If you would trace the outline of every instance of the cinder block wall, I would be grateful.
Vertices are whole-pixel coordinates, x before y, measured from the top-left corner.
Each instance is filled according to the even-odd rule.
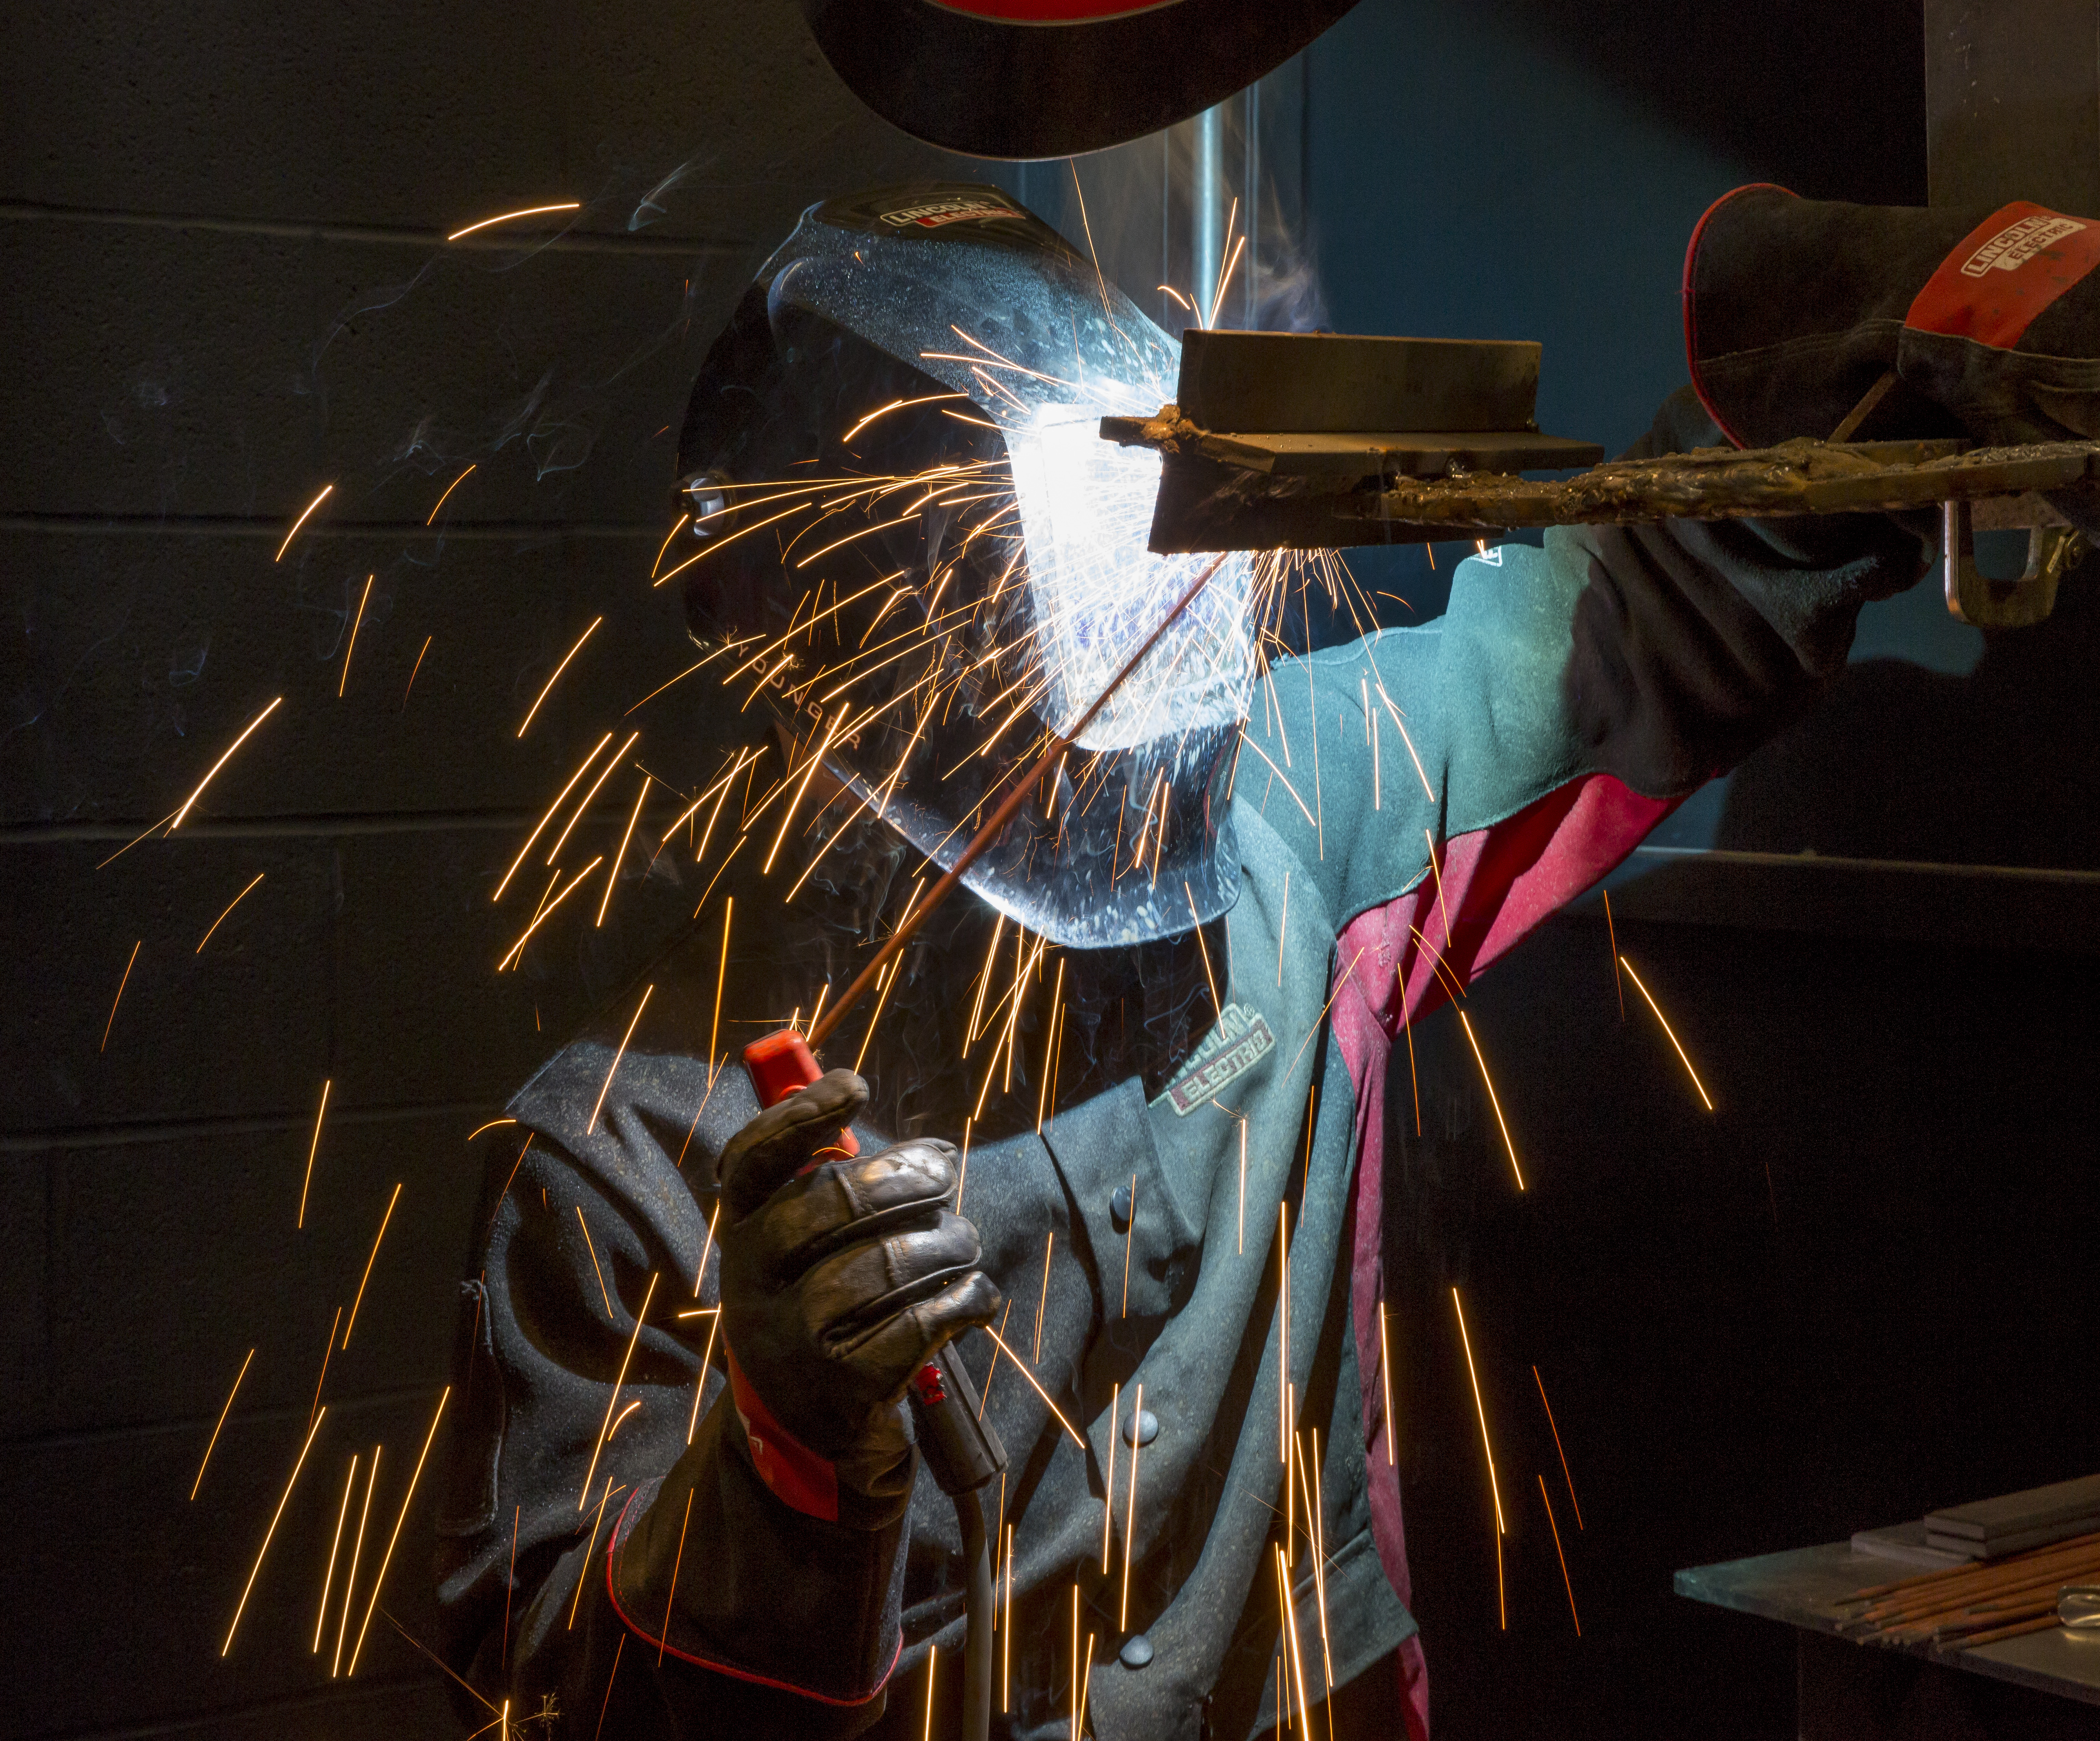
[[[675,785],[701,756],[708,699],[697,684],[624,712],[688,662],[673,596],[647,584],[666,530],[676,424],[694,368],[757,259],[823,192],[941,165],[860,111],[810,46],[794,7],[593,5],[124,7],[19,0],[0,22],[7,460],[0,465],[0,864],[9,939],[0,1020],[0,1734],[338,1737],[448,1733],[439,1675],[389,1624],[424,1630],[428,1542],[411,1517],[354,1681],[329,1678],[338,1614],[311,1655],[322,1573],[351,1454],[385,1446],[360,1588],[367,1590],[439,1391],[479,1172],[466,1139],[581,1014],[624,981],[692,907],[691,865],[634,853],[599,929],[594,888],[505,975],[492,972],[545,885],[489,898],[525,831],[602,732],[642,730],[584,824],[614,850],[646,769]],[[321,1386],[327,1413],[227,1658],[218,1653]],[[529,224],[448,248],[448,232],[508,209],[569,200],[585,206],[558,242]],[[173,836],[125,845],[178,806],[245,725],[283,698]],[[402,1188],[349,1339],[320,1369],[397,1183]],[[595,616],[606,619],[520,741],[518,722],[562,655]],[[187,1498],[229,1388],[255,1350],[194,1502]],[[293,518],[329,483],[330,496],[278,561]],[[305,1175],[323,1083],[332,1085],[308,1187]]]

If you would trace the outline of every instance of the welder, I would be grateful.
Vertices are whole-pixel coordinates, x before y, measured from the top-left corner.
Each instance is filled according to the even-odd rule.
[[[1144,518],[1110,515],[1132,459],[1091,434],[1105,398],[1171,381],[1172,344],[1049,228],[994,187],[918,183],[814,207],[747,293],[696,381],[682,439],[692,636],[743,677],[774,796],[687,936],[513,1100],[518,1139],[492,1165],[457,1356],[464,1403],[439,1522],[448,1655],[491,1706],[608,1737],[955,1734],[965,1576],[955,1514],[919,1469],[903,1390],[932,1350],[954,1342],[1009,1458],[994,1499],[1003,1651],[996,1734],[1101,1736],[1243,1737],[1326,1700],[1336,1736],[1428,1733],[1428,1695],[1379,1372],[1383,1096],[1397,1033],[1616,865],[1685,796],[1804,712],[1843,665],[1858,610],[1923,574],[1930,527],[1882,515],[1570,528],[1461,564],[1441,619],[1264,663],[1249,617],[1273,602],[1258,566],[1235,557],[907,950],[814,1086],[765,1110],[735,1060],[743,1041],[812,1012],[910,913],[1031,743],[1074,716],[1117,639],[1151,627],[1192,569],[1144,553]],[[1793,393],[1850,403],[1800,320],[1752,332],[1743,289],[1789,249],[1821,258],[1866,220],[1752,189],[1695,240],[1693,282],[1714,317],[1692,360],[1715,410],[1751,424],[1787,417],[1753,352],[1793,359]],[[1903,306],[1961,234],[1916,214],[1871,253],[1904,241],[1895,328],[1863,292],[1836,314],[1861,381],[1895,364]],[[1690,389],[1668,401],[1636,452],[1727,444]],[[822,479],[826,507],[771,527]],[[1942,386],[1930,416],[1959,422],[1959,386]],[[835,544],[844,567],[796,566]]]

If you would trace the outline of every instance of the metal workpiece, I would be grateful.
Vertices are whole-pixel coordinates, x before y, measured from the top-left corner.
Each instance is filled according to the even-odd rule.
[[[1561,480],[1524,477],[1521,471],[1588,463],[1601,456],[1597,447],[1521,433],[1217,433],[1198,425],[1171,404],[1152,419],[1103,418],[1103,439],[1161,452],[1163,469],[1150,546],[1157,551],[1342,547],[1483,537],[1521,527],[1943,508],[1948,605],[1966,620],[1992,627],[2020,627],[2047,615],[2057,580],[2083,553],[2080,540],[2040,494],[2091,483],[2100,474],[2100,443],[2086,440],[1979,448],[1958,439],[1853,443],[1798,439],[1759,450],[1718,448],[1598,465]],[[1975,571],[1969,542],[1972,510],[1977,524],[2035,528],[2027,571],[2017,580],[1990,580]]]

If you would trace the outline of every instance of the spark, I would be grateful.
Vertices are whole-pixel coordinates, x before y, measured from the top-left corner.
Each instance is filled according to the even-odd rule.
[[[309,1654],[317,1655],[321,1645],[332,1588],[333,1571],[339,1551],[341,1538],[346,1519],[348,1506],[353,1494],[360,1458],[358,1453],[353,1452],[349,1466],[346,1484],[325,1572],[314,1642]]]
[[[353,1543],[353,1554],[343,1596],[338,1638],[333,1652],[331,1674],[332,1679],[340,1674],[343,1648],[347,1638],[347,1630],[361,1549],[374,1493],[383,1446],[376,1444],[368,1473],[368,1488],[361,1509],[360,1527]]]
[[[402,1183],[397,1182],[377,1235],[345,1329],[342,1346],[346,1351],[352,1333],[359,1307],[394,1209],[403,1188]]]
[[[537,712],[567,666],[605,619],[601,615],[586,629],[558,663],[528,711],[515,735],[522,739]]]
[[[1581,1627],[1572,1589],[1572,1584],[1550,1498],[1542,1474],[1538,1477],[1542,1499],[1548,1514],[1549,1521],[1570,1605],[1571,1615],[1577,1638],[1581,1637]]]
[[[1436,795],[1427,779],[1425,770],[1399,712],[1385,690],[1381,681],[1379,685],[1379,697],[1401,734],[1430,802],[1436,802]]]
[[[1302,1652],[1283,1550],[1279,1547],[1273,1550],[1288,1643],[1287,1665],[1295,1680],[1302,1734],[1310,1734],[1309,1704],[1304,1686]]]
[[[598,754],[612,741],[613,733],[607,732],[575,772],[535,828],[496,888],[492,901],[500,901],[508,884],[531,851],[537,839],[568,795],[597,759]]]
[[[904,967],[901,958],[893,956],[890,965],[893,970],[886,982],[878,981],[879,994],[853,1068],[858,1073],[865,1058],[889,993],[903,974]],[[909,919],[911,905],[915,905],[920,893],[915,886],[904,918]],[[814,1025],[809,1039],[813,1047],[818,1041],[818,1034]],[[982,1095],[977,1111],[982,1112]],[[900,920],[901,929],[904,920]]]
[[[1608,939],[1612,953],[1615,985],[1622,1025],[1626,1019],[1620,957],[1617,949],[1615,924],[1612,919],[1608,889],[1599,886],[1608,926]]]
[[[1234,271],[1244,250],[1246,238],[1242,234],[1237,240],[1224,272],[1221,276],[1205,326],[1214,327]]]
[[[1493,1501],[1498,1536],[1507,1533],[1499,1492],[1498,1483],[1485,1418],[1484,1404],[1458,1287],[1454,1286],[1451,1290],[1476,1404]]]
[[[717,649],[657,687],[624,711],[623,717],[630,715],[655,696],[703,668],[714,659],[748,642],[743,641],[732,641]]]
[[[586,1136],[593,1132],[616,1071],[653,991],[652,983],[647,986],[606,1078],[586,1129]]]
[[[1070,1741],[1079,1741],[1079,1734],[1082,1671],[1079,1641],[1079,1589],[1076,1580],[1072,1587],[1071,1649],[1072,1652],[1071,1683],[1072,1706]]]
[[[1430,866],[1435,879],[1439,910],[1443,919],[1445,934],[1444,949],[1447,953],[1452,944],[1454,935],[1445,900],[1444,884],[1436,854],[1434,838],[1430,830],[1425,826],[1424,833]]]
[[[324,1357],[317,1379],[315,1390],[310,1409],[310,1421],[322,1405],[320,1400],[325,1382],[326,1372],[335,1348],[335,1332],[342,1322],[342,1309],[339,1304],[335,1309],[329,1331],[324,1341]]]
[[[550,204],[515,210],[479,221],[448,236],[445,240],[451,242],[491,227],[527,217],[580,209],[580,202],[571,201]]]
[[[1312,1525],[1316,1599],[1321,1637],[1324,1673],[1323,1701],[1328,1707],[1331,1734],[1331,1699],[1335,1680],[1325,1590],[1324,1501],[1317,1430],[1312,1430],[1312,1488],[1308,1498],[1309,1516]],[[1302,1453],[1299,1461],[1300,1484],[1303,1491],[1306,1461]]]
[[[135,942],[118,987],[105,1027],[105,1031],[98,1049],[99,1052],[106,1052],[107,1042],[113,1026],[114,1017],[143,942],[142,939]]]
[[[652,586],[660,587],[689,567],[739,539],[810,508],[813,504],[805,500],[793,505],[779,513],[739,530],[718,540],[709,544],[699,552],[653,580]]]
[[[1090,1693],[1092,1662],[1097,1634],[1090,1632],[1088,1636],[1084,1655],[1085,1668],[1080,1687],[1079,1718],[1083,1734]]]
[[[496,971],[501,972],[518,959],[529,939],[567,899],[595,870],[603,859],[601,854],[581,869],[551,901],[543,901],[543,905],[511,950],[498,964]],[[554,881],[559,881],[560,874],[558,870],[554,874]]]
[[[616,768],[620,760],[632,750],[640,734],[637,729],[613,756],[600,774],[557,840],[545,863],[550,866],[554,864],[562,847],[575,827],[583,818],[598,791]]]
[[[966,1028],[961,1056],[966,1059],[971,1045],[981,1033],[979,1023],[1006,915],[1002,910],[995,910],[995,926],[984,965],[978,979],[977,995],[969,1023]]]
[[[1688,1055],[1652,996],[1629,961],[1622,956],[1617,958],[1652,1010],[1683,1064],[1700,1097],[1710,1113],[1714,1112],[1714,1107]]]
[[[104,860],[99,862],[95,867],[97,870],[105,867],[166,824],[176,813],[172,812],[149,825],[148,828]]]
[[[448,1399],[451,1387],[448,1384],[440,1397],[408,1488],[373,1589],[367,1611],[345,1677],[353,1677],[371,1620],[376,1611],[392,1554],[407,1518],[420,1474],[435,1438]]]
[[[849,443],[862,430],[880,418],[895,410],[938,401],[968,398],[967,394],[952,391],[907,399],[902,399],[893,401],[866,415],[841,437],[841,445]]]
[[[176,813],[166,831],[170,835],[179,828],[192,808],[214,777],[246,740],[281,703],[284,698],[280,696],[272,700],[240,734],[223,754]]]
[[[977,1419],[982,1421],[991,1391],[993,1380],[997,1372],[1001,1348],[995,1347],[994,1359],[987,1369],[985,1382],[981,1393]],[[1002,1338],[1008,1322],[1014,1302],[1010,1295],[1007,1299],[1000,1321],[999,1332]],[[1004,1478],[1002,1478],[1002,1505],[1004,1492]],[[995,1343],[999,1342],[999,1337],[995,1337]]]
[[[470,464],[452,482],[440,496],[426,519],[426,527],[433,524],[438,513],[451,494],[476,468],[475,464]]]
[[[422,645],[404,691],[400,709],[405,711],[405,707],[421,663],[434,637],[427,636]]]
[[[302,1230],[304,1213],[307,1202],[311,1176],[327,1104],[332,1086],[332,1078],[325,1080],[318,1109],[302,1184],[299,1208],[295,1224],[295,1229]]]
[[[243,1362],[209,1441],[189,1497],[193,1502],[199,1491],[210,1456],[231,1410],[242,1381],[257,1350],[252,1347]]]
[[[612,1420],[614,1407],[642,1329],[659,1276],[652,1272],[641,1311],[637,1314],[634,1327],[612,1391],[608,1399],[607,1412],[580,1496],[578,1508],[580,1512],[587,1503],[588,1487]]]
[[[1006,1620],[1002,1642],[1002,1686],[1001,1712],[1008,1712],[1010,1704],[1010,1673],[1012,1636],[1013,1627],[1013,1570],[1012,1525],[1008,1524],[1006,1530],[1006,1569],[1007,1595]]]
[[[1213,1003],[1214,1012],[1222,1016],[1223,1008],[1203,933],[1202,924],[1190,884],[1185,879],[1185,893],[1188,897],[1202,962]]]
[[[602,1271],[596,1255],[580,1204],[573,1206],[586,1245],[587,1252],[593,1263],[594,1274],[601,1289],[601,1294],[609,1318],[613,1317],[613,1310],[608,1291],[606,1287]]]
[[[712,1086],[719,1054],[718,1047],[719,1023],[728,956],[734,904],[734,895],[726,897],[722,940],[718,963],[717,985],[710,1030],[709,1058],[709,1091]]]
[[[938,1655],[938,1644],[930,1645],[927,1664],[927,1683],[924,1741],[930,1741],[934,1708],[935,1679]]]
[[[273,564],[280,561],[297,533],[332,491],[335,485],[332,483],[324,487],[297,518],[273,559]]]
[[[1367,945],[1360,946],[1343,973],[1337,978],[1329,997],[1293,1058],[1290,1069],[1295,1071],[1295,1064],[1315,1036],[1321,1031],[1329,1010],[1352,980]],[[1309,1168],[1309,1150],[1312,1131],[1311,1104],[1308,1098],[1308,1165]]]
[[[703,1251],[696,1272],[693,1297],[698,1298],[701,1295],[707,1263],[711,1253],[721,1211],[721,1202],[719,1197],[711,1214]]]
[[[1135,1513],[1137,1495],[1140,1443],[1136,1426],[1142,1412],[1143,1382],[1135,1386],[1131,1433],[1132,1447],[1125,1532],[1125,1556],[1118,1630],[1127,1630],[1129,1588],[1135,1551]]]
[[[507,1665],[507,1652],[512,1595],[515,1587],[515,1563],[519,1525],[522,1517],[522,1504],[514,1507],[514,1539],[505,1586],[505,1607],[500,1655],[500,1665]]]
[[[1028,1366],[988,1324],[982,1327],[999,1349],[1003,1350],[1041,1398],[1065,1430],[1083,1451],[1088,1448],[1083,1438],[1079,1435],[1038,1380],[1034,1377]]]
[[[682,513],[667,535],[652,562],[650,578],[654,579],[665,553],[679,531],[684,528],[691,518],[690,513]]]
[[[1112,1384],[1110,1432],[1109,1435],[1109,1461],[1104,1483],[1105,1503],[1103,1530],[1102,1575],[1105,1577],[1110,1571],[1114,1492],[1117,1442],[1119,1427],[1119,1382]]]
[[[630,1401],[615,1419],[605,1438],[608,1444],[628,1416],[642,1406],[642,1399],[638,1398]]]
[[[1584,1528],[1578,1501],[1573,1487],[1572,1478],[1557,1429],[1557,1426],[1546,1395],[1538,1367],[1534,1364],[1532,1369],[1560,1458],[1563,1465],[1564,1474],[1579,1532]]]
[[[1240,742],[1246,747],[1253,749],[1258,756],[1267,765],[1276,780],[1282,785],[1308,822],[1317,828],[1319,825],[1312,809],[1306,806],[1290,779],[1253,738],[1242,734]]]
[[[708,1340],[704,1352],[698,1379],[694,1410],[689,1425],[687,1443],[690,1448],[696,1426],[700,1395],[704,1391],[705,1379],[711,1365],[712,1349],[722,1321],[722,1314],[717,1307],[711,1324]]]
[[[238,1624],[262,1566],[268,1548],[325,1413],[324,1408],[311,1424],[285,1488],[271,1521],[236,1608],[220,1655],[223,1659],[229,1652]]]
[[[1395,1466],[1396,1461],[1396,1424],[1392,1397],[1388,1326],[1389,1308],[1382,1299],[1379,1302],[1381,1365],[1387,1431],[1388,1466]]]
[[[1054,1228],[1046,1236],[1045,1256],[1038,1312],[1035,1325],[1031,1361],[1039,1362],[1043,1326],[1047,1309],[1047,1291],[1051,1270],[1054,1232]]]
[[[589,1582],[595,1552],[595,1545],[612,1488],[612,1476],[609,1474],[601,1496],[600,1505],[593,1516],[592,1532],[576,1584],[567,1629],[573,1629],[574,1622],[580,1608],[582,1590]]]
[[[631,839],[642,809],[652,782],[652,777],[646,774],[625,832],[608,871],[606,890],[595,921],[594,928],[602,927],[616,881],[620,864]]]
[[[236,895],[204,935],[194,953],[200,954],[211,936],[242,898],[263,879],[267,873],[258,873],[257,876]]]
[[[761,867],[761,875],[769,875],[796,811],[827,752],[849,717],[850,708],[843,705],[821,741],[811,752],[801,782],[784,813],[775,839]]]
[[[504,1117],[489,1121],[470,1133],[465,1139],[469,1143],[490,1129],[503,1126],[516,1124],[517,1121],[514,1117]]]
[[[1459,1013],[1461,1021],[1474,1052],[1498,1120],[1520,1192],[1528,1190],[1511,1136],[1481,1051],[1466,1012],[1462,1009]]]
[[[1065,960],[1061,953],[1052,997],[1041,1072],[1036,1133],[1039,1136],[1046,1113],[1052,1111],[1051,1091],[1064,1012],[1061,998]]]
[[[368,574],[354,619],[339,681],[338,698],[342,699],[346,687],[347,675],[355,647],[355,644],[375,575]]]
[[[920,505],[915,505],[904,513],[889,520],[868,526],[833,541],[797,562],[796,565],[798,571],[807,567],[832,551],[858,540],[904,523],[917,517]]]
[[[1136,1199],[1138,1176],[1135,1172],[1132,1178],[1130,1214],[1126,1229],[1125,1244],[1126,1249],[1123,1287],[1121,1317],[1127,1319],[1127,1297],[1132,1250],[1134,1245]]]

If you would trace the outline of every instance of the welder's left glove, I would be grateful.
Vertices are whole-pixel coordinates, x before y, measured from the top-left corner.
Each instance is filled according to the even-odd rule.
[[[801,1505],[804,1487],[833,1478],[846,1496],[888,1492],[911,1452],[902,1399],[908,1379],[945,1341],[994,1317],[1000,1296],[981,1269],[977,1229],[946,1206],[958,1183],[955,1148],[943,1142],[920,1139],[851,1159],[824,1153],[867,1099],[866,1084],[850,1071],[836,1070],[757,1117],[726,1144],[718,1165],[722,1188],[721,1302],[735,1399],[759,1471],[779,1496]]]
[[[2021,201],[1998,209],[1886,208],[1803,200],[1772,186],[1749,186],[1727,196],[1708,211],[1692,236],[1683,272],[1688,361],[1701,398],[1725,434],[1741,446],[1763,447],[1797,437],[1825,438],[1886,373],[1897,380],[1854,433],[1861,440],[1962,436],[1993,447],[2100,436],[2100,217],[2066,216]],[[2100,531],[2100,491],[2083,484],[2050,493],[2050,500],[2080,525]]]

